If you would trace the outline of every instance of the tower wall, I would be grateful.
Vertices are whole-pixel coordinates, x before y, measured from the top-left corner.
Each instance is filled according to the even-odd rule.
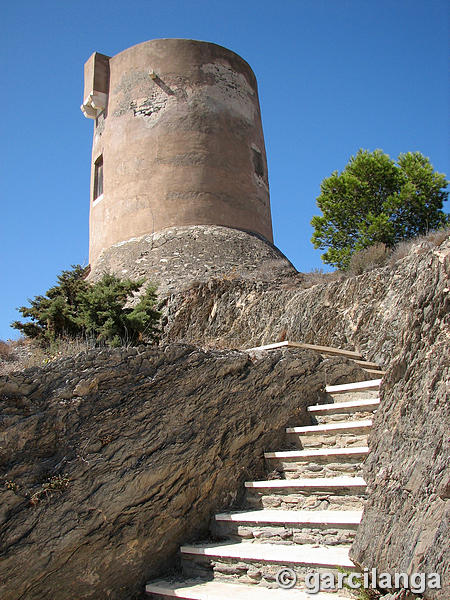
[[[215,44],[183,39],[157,39],[134,46],[110,58],[95,53],[86,64],[85,98],[82,108],[86,115],[95,119],[92,161],[90,226],[90,262],[94,264],[102,251],[120,242],[175,226],[204,225],[219,225],[253,232],[272,242],[272,231],[266,158],[256,79],[249,65],[236,54]],[[104,179],[99,189],[99,177]]]

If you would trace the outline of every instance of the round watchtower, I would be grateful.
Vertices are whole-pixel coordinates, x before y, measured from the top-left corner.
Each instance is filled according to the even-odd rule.
[[[212,43],[183,39],[157,39],[136,45],[112,57],[94,53],[85,65],[85,93],[82,108],[85,115],[95,119],[92,160],[90,228],[90,262],[95,263],[101,252],[119,242],[175,226],[218,225],[253,232],[272,243],[272,231],[266,158],[256,79],[249,65],[234,52]]]

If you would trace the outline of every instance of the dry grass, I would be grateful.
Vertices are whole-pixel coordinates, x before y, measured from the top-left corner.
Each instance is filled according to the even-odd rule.
[[[324,272],[322,268],[315,268],[309,272],[300,272],[296,274],[287,276],[281,282],[283,289],[294,290],[307,289],[317,285],[329,283],[335,281],[340,281],[346,277],[345,273],[340,271]]]
[[[387,248],[384,244],[376,244],[368,248],[355,253],[351,259],[349,268],[347,272],[348,275],[358,275],[371,270],[388,265],[392,266],[400,260],[404,258],[413,252],[425,252],[439,246],[450,237],[450,227],[446,227],[415,238],[403,241],[398,244],[392,249]]]
[[[21,339],[17,340],[0,341],[0,375],[5,375],[10,372],[17,370],[21,370],[30,366],[34,366],[35,360],[32,356],[31,342],[22,337]]]
[[[338,270],[331,272],[325,272],[320,268],[316,268],[311,271],[303,274],[302,287],[306,289],[314,285],[336,281],[339,281],[345,278],[345,274]]]
[[[12,360],[13,354],[11,343],[0,340],[0,361],[8,362]]]
[[[96,346],[93,340],[79,338],[75,339],[61,338],[54,342],[49,349],[41,347],[32,340],[22,338],[18,340],[0,341],[0,375],[6,375],[14,371],[20,371],[30,367],[42,366],[54,360],[74,356],[82,352],[86,352]]]
[[[359,275],[367,271],[373,270],[375,268],[385,265],[389,256],[390,256],[391,252],[384,243],[379,243],[354,253],[350,261],[348,271],[349,275]]]
[[[393,264],[410,254],[413,248],[420,245],[424,245],[424,249],[431,249],[439,246],[450,237],[450,227],[446,227],[429,233],[428,234],[400,242],[393,250],[389,258],[389,263]]]

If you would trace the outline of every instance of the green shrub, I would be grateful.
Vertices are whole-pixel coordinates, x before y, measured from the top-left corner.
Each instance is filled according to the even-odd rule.
[[[16,321],[11,325],[22,332],[28,337],[36,340],[45,347],[51,347],[61,338],[75,339],[81,337],[93,339],[96,344],[107,344],[111,346],[130,345],[156,340],[159,334],[158,323],[161,315],[155,308],[157,296],[155,286],[148,286],[134,306],[130,306],[130,302],[134,296],[142,287],[144,280],[121,279],[111,274],[106,274],[97,282],[91,284],[86,281],[87,269],[77,265],[70,270],[64,271],[58,277],[58,283],[47,291],[45,296],[37,296],[30,302],[30,307],[22,307],[18,309],[22,316],[31,320],[24,322]]]

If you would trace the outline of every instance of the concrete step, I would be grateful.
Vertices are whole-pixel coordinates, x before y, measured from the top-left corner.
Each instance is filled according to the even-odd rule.
[[[316,461],[321,459],[325,460],[333,458],[345,458],[349,456],[364,456],[368,454],[369,449],[366,445],[361,447],[340,448],[309,450],[280,451],[276,452],[266,452],[264,455],[266,459],[278,459],[300,461],[305,461],[313,459]]]
[[[350,391],[354,392],[362,390],[372,389],[380,387],[381,379],[373,379],[369,380],[339,385],[326,386],[325,391],[328,393],[341,393]]]
[[[326,431],[321,433],[301,434],[289,434],[292,443],[296,445],[300,449],[315,449],[336,448],[359,447],[367,445],[370,428],[366,429],[356,429],[344,430],[340,432],[336,430],[332,431]]]
[[[378,387],[374,387],[363,390],[350,391],[331,393],[327,394],[328,398],[327,402],[342,403],[351,402],[359,400],[379,399],[380,392]]]
[[[380,398],[375,398],[352,400],[345,402],[339,402],[316,405],[313,405],[306,408],[308,412],[315,416],[320,416],[328,414],[345,413],[349,413],[363,411],[376,410],[380,404]]]
[[[372,419],[365,419],[367,420],[352,421],[348,421],[335,423],[288,428],[285,430],[289,434],[324,434],[331,434],[335,432],[362,430],[369,430],[372,426]]]
[[[354,457],[352,461],[340,462],[305,462],[279,461],[273,464],[274,470],[282,479],[289,480],[297,480],[303,478],[315,479],[324,478],[333,478],[339,476],[347,476],[354,477],[362,474],[362,460]]]
[[[205,580],[212,575],[216,581],[222,581],[245,584],[253,583],[255,587],[255,598],[258,598],[259,587],[276,587],[276,575],[281,569],[288,568],[292,569],[297,575],[296,588],[304,588],[304,576],[312,570],[321,572],[330,571],[336,574],[340,568],[351,571],[356,570],[348,555],[350,546],[320,547],[311,544],[297,545],[265,544],[243,542],[239,543],[215,543],[181,547],[181,559],[183,571],[188,577],[200,577]]]
[[[291,511],[262,510],[239,513],[228,513],[217,515],[212,525],[212,532],[215,537],[243,542],[283,544],[307,544],[333,546],[344,544],[348,545],[352,543],[356,534],[356,530],[361,518],[362,511]]]
[[[321,425],[337,423],[344,423],[356,421],[361,421],[371,419],[373,418],[374,412],[372,411],[363,411],[359,410],[349,413],[324,413],[315,415],[311,414],[311,418],[312,424],[317,425]]]
[[[283,589],[270,589],[259,587],[255,592],[255,586],[235,583],[227,583],[213,580],[207,581],[197,580],[186,580],[177,582],[165,580],[160,580],[148,583],[146,587],[146,593],[150,595],[149,598],[177,598],[187,600],[255,600],[255,597],[259,600],[349,600],[344,596],[333,593],[320,592],[316,594],[311,594],[302,590],[294,589],[287,590]]]
[[[286,479],[333,477],[340,475],[347,475],[351,476],[360,475],[361,471],[362,463],[368,452],[368,446],[361,447],[337,448],[323,448],[316,450],[303,450],[280,452],[266,453],[265,456],[271,469],[281,475]]]
[[[233,523],[219,522],[214,524],[212,531],[215,539],[225,539],[231,542],[251,542],[257,544],[275,544],[285,546],[311,544],[309,545],[331,547],[342,545],[351,545],[355,539],[357,526],[348,525],[344,526],[321,526],[315,525],[301,526],[249,525]]]
[[[280,490],[364,490],[367,484],[362,477],[351,477],[344,475],[341,477],[309,477],[294,479],[270,479],[262,481],[246,481],[245,485],[246,489]]]
[[[264,524],[307,525],[358,525],[362,517],[362,510],[354,511],[303,511],[263,510],[257,510],[253,511],[220,513],[215,516],[215,521],[241,523]]]
[[[248,509],[257,510],[263,509],[276,511],[280,510],[285,511],[294,511],[305,510],[314,512],[317,511],[355,511],[363,509],[364,503],[366,497],[364,488],[354,488],[350,489],[344,488],[329,490],[314,488],[307,489],[291,488],[246,488],[245,505]]]
[[[254,561],[260,563],[267,563],[287,565],[299,565],[337,567],[355,569],[354,563],[348,557],[349,546],[335,547],[331,548],[317,547],[308,544],[295,546],[281,546],[277,544],[229,543],[224,542],[182,546],[180,550],[183,555],[191,555],[205,557],[235,559],[246,561]]]
[[[364,502],[366,485],[361,477],[340,476],[342,477],[324,477],[275,480],[252,482],[247,482],[245,500],[247,507],[251,509],[309,510],[361,510]]]
[[[303,478],[288,480],[283,480],[279,479],[271,480],[245,482],[245,487],[253,489],[281,489],[285,490],[298,489],[307,489],[325,490],[346,489],[351,490],[356,488],[363,489],[366,487],[366,483],[362,477],[358,477],[340,476],[342,477],[307,478]]]

